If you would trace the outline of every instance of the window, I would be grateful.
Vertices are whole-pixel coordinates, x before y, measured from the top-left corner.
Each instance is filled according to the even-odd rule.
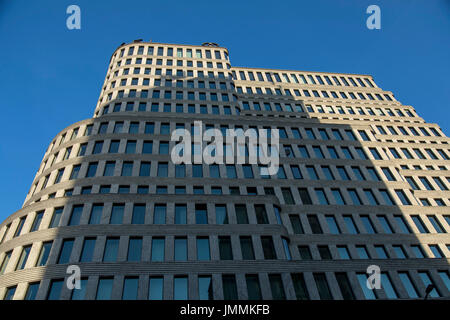
[[[402,283],[404,288],[405,288],[407,293],[410,298],[419,298],[416,288],[411,280],[410,276],[409,276],[408,272],[398,272],[399,277]]]
[[[308,246],[298,246],[298,250],[300,255],[301,260],[312,260],[312,257],[311,252]]]
[[[106,278],[102,277],[99,279],[96,296],[96,300],[109,300],[111,299],[113,283],[113,278]]]
[[[34,282],[36,283],[30,283],[28,286],[26,294],[24,298],[24,300],[35,300],[39,287],[40,283],[38,282]]]
[[[369,259],[370,257],[366,248],[364,245],[357,245],[356,248],[358,255],[359,259]]]
[[[186,261],[187,259],[187,238],[175,237],[175,241],[174,258],[175,261]]]
[[[188,298],[188,280],[187,276],[175,276],[174,279],[174,300],[187,300]]]
[[[381,284],[388,299],[396,299],[399,297],[398,296],[393,286],[389,276],[386,272],[382,272],[381,275]]]
[[[411,248],[416,258],[425,258],[425,256],[422,249],[420,245],[412,245]]]
[[[259,224],[267,224],[269,223],[266,210],[264,205],[255,205],[255,213],[258,225]]]
[[[27,246],[24,246],[20,255],[16,268],[16,270],[19,270],[24,269],[28,259],[31,248],[31,245]]]
[[[252,240],[250,236],[242,236],[241,235],[240,240],[242,255],[242,259],[245,260],[254,260],[255,258],[253,247]]]
[[[50,223],[50,228],[55,228],[59,226],[59,221],[61,220],[61,216],[64,208],[55,208],[54,213],[53,211],[52,221]]]
[[[115,262],[117,261],[117,257],[119,244],[119,238],[114,238],[108,237],[106,240],[104,252],[103,257],[103,262]]]
[[[155,204],[154,211],[153,224],[165,224],[166,222],[166,205],[162,204],[157,204],[156,206]]]
[[[394,232],[393,231],[392,228],[386,216],[382,215],[377,215],[378,219],[382,227],[384,232],[389,234]]]
[[[301,200],[304,205],[308,205],[312,204],[312,201],[309,195],[309,193],[307,189],[305,188],[299,188],[298,190]]]
[[[428,229],[426,227],[419,216],[417,215],[412,215],[410,216],[420,233],[429,233]]]
[[[332,258],[331,254],[329,250],[328,246],[324,245],[319,245],[318,248],[319,254],[322,260],[331,260]]]
[[[141,261],[142,243],[142,238],[140,237],[131,237],[129,240],[128,250],[127,261]]]
[[[74,239],[64,239],[62,243],[62,244],[59,256],[57,262],[59,264],[65,264],[69,262],[72,251],[72,248],[74,243]]]
[[[301,218],[297,215],[289,215],[290,220],[293,230],[295,234],[304,234],[304,232],[300,219]]]
[[[221,260],[233,260],[233,257],[231,243],[231,238],[228,236],[219,236],[219,255]]]
[[[216,212],[216,223],[219,224],[228,224],[228,217],[226,207],[225,205],[217,205],[215,206]]]
[[[376,245],[374,246],[375,248],[375,252],[376,250],[379,259],[387,259],[388,257],[385,249],[384,246],[380,245]]]
[[[343,298],[345,300],[354,300],[355,298],[350,282],[346,274],[346,273],[341,272],[343,273],[336,273],[335,276]]]
[[[47,262],[50,252],[53,242],[51,241],[47,242],[44,242],[42,245],[37,262],[36,266],[38,267],[41,266],[45,266]],[[0,269],[0,274],[2,273]]]
[[[153,262],[160,261],[158,262],[164,261],[165,249],[165,239],[163,238],[158,238],[156,237],[152,239],[151,257],[151,261],[155,261]]]
[[[75,205],[74,207],[73,205],[72,211],[69,222],[69,226],[79,225],[80,223],[82,213],[83,209],[83,205]]]
[[[307,215],[307,218],[311,228],[312,233],[315,234],[322,234],[323,232],[321,227],[319,221],[318,217],[315,215]]]
[[[295,274],[291,274],[291,276],[297,300],[310,300],[309,296],[304,278],[303,274],[301,273],[297,273]]]
[[[123,220],[124,212],[124,207],[126,207],[122,204],[113,204],[110,220],[110,224],[122,224]]]
[[[206,205],[200,204],[196,204],[195,207],[195,218],[196,224],[208,224],[208,220],[207,213]]]
[[[21,217],[20,219],[13,237],[15,237],[19,236],[23,228],[26,218],[26,215],[25,217]]]
[[[63,279],[57,279],[59,280],[54,279],[52,281],[51,279],[49,290],[47,296],[47,300],[59,300],[64,281]]]
[[[328,205],[329,203],[328,199],[323,189],[315,189],[317,197],[319,201],[319,204],[324,205]]]
[[[365,215],[360,217],[363,224],[365,228],[367,233],[372,234],[376,233],[375,232],[375,230],[371,221],[369,217]]]
[[[213,300],[213,296],[212,281],[211,276],[199,276],[198,279],[198,288],[199,300]]]
[[[223,291],[224,300],[236,300],[238,299],[238,295],[235,277],[234,275],[222,275],[222,279]]]
[[[272,299],[275,300],[284,300],[286,299],[285,290],[284,292],[283,282],[280,274],[269,274],[269,281],[272,294]]]
[[[44,211],[40,211],[38,212],[37,212],[31,228],[30,232],[33,232],[38,230],[39,228],[43,217]]]
[[[239,224],[247,224],[249,223],[247,211],[245,205],[235,205],[235,209],[237,222]]]
[[[164,162],[160,162],[162,163],[158,163],[158,167],[157,174],[158,177],[168,177],[168,163]]]
[[[122,300],[137,300],[139,283],[139,278],[137,277],[124,277],[124,282],[122,296]]]
[[[332,235],[333,234],[339,234],[340,232],[340,230],[337,224],[336,220],[334,216],[326,216],[326,220],[328,224],[329,229]]]
[[[150,277],[149,280],[149,288],[148,299],[151,300],[162,300],[163,298],[163,277]]]
[[[264,259],[275,259],[277,258],[274,245],[273,240],[271,236],[262,236],[261,238],[262,248],[263,246]]]
[[[210,260],[210,251],[209,238],[207,237],[197,237],[197,260],[202,261],[206,261]]]
[[[282,193],[285,204],[289,205],[294,204],[295,204],[290,188],[281,188]]]
[[[367,274],[363,273],[358,273],[357,276],[358,281],[365,297],[365,299],[369,300],[373,300],[377,298],[376,297],[374,291],[374,290],[369,289],[367,285]]]
[[[437,290],[435,285],[434,284],[427,271],[420,271],[418,272],[419,276],[423,282],[424,286],[426,287],[430,285],[434,285],[434,289],[430,292],[429,296],[433,298],[437,298],[441,296],[439,292]]]
[[[319,296],[321,300],[332,300],[333,298],[330,291],[327,280],[325,274],[326,273],[314,273],[313,276],[318,290]]]

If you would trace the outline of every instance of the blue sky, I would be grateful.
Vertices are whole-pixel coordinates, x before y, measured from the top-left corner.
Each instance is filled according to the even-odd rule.
[[[450,100],[450,0],[379,1],[375,0],[253,1],[200,1],[92,0],[50,1],[0,0],[0,101],[2,116],[0,154],[0,221],[20,208],[49,143],[57,133],[72,123],[92,116],[111,54],[121,43],[139,39],[170,43],[197,44],[204,42],[215,42],[229,49],[231,62],[235,66],[260,67],[316,71],[371,74],[380,87],[394,92],[397,99],[405,105],[412,105],[426,121],[438,123],[446,134],[450,133],[450,113],[447,108]],[[67,30],[66,25],[66,7],[76,3],[81,9],[81,30]],[[366,9],[371,3],[381,7],[381,30],[366,29]]]

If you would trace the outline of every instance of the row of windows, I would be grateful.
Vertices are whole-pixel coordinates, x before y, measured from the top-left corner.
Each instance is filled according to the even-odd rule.
[[[230,185],[224,193],[221,186],[192,186],[188,185],[178,186],[156,185],[152,184],[152,185],[125,185],[96,185],[92,186],[88,185],[62,190],[58,197],[62,196],[67,197],[74,195],[97,193],[102,194],[127,194],[131,193],[144,194],[178,194],[176,195],[189,194],[201,195],[205,194],[220,195],[225,194],[234,195],[257,195],[259,194],[256,187],[245,187],[245,191],[243,193],[240,187]],[[434,201],[433,206],[447,206],[444,199],[440,198],[429,199],[425,198],[420,198],[419,200],[423,206],[430,206],[433,204],[430,200]],[[264,192],[261,194],[270,195],[275,195],[274,187],[264,187]],[[50,199],[57,197],[56,191],[52,193],[48,194],[47,198]],[[287,192],[283,191],[282,195],[286,195],[285,202],[291,200]],[[334,199],[341,199],[342,194],[339,196],[337,190],[331,190],[338,198]],[[42,199],[37,199],[34,201],[38,202]],[[446,200],[450,203],[450,198]]]
[[[174,56],[175,53],[177,58],[178,57],[196,58],[200,59],[204,58],[209,59],[223,59],[228,60],[228,53],[225,51],[223,51],[223,58],[221,50],[199,49],[201,48],[196,49],[186,48],[160,47],[148,46],[138,46],[136,47],[132,46],[130,47],[121,49],[119,54],[114,54],[113,59],[114,61],[116,58],[121,58],[125,56],[138,55],[145,55],[168,56]]]
[[[376,94],[357,92],[345,91],[347,92],[341,91],[338,92],[334,91],[320,90],[322,91],[307,89],[283,89],[265,87],[265,88],[256,87],[254,92],[251,87],[246,87],[246,92],[244,93],[242,87],[237,86],[237,93],[242,94],[256,94],[274,95],[283,96],[281,95],[290,96],[304,97],[308,98],[310,97],[321,98],[346,99],[359,100],[365,100],[394,101],[387,93],[382,95],[377,93]]]
[[[369,78],[365,78],[346,76],[312,75],[295,74],[281,73],[271,71],[265,72],[238,70],[232,72],[235,79],[245,81],[278,82],[282,82],[298,84],[321,85],[337,86],[370,87],[374,87],[374,85]]]
[[[159,58],[154,60],[151,58],[146,58],[144,61],[143,58],[138,57],[133,59],[129,58],[122,60],[117,61],[116,66],[117,67],[124,65],[130,65],[135,64],[137,65],[145,63],[147,65],[151,65],[153,64],[163,66],[161,65],[168,66],[172,66],[174,65],[179,66],[194,67],[194,62],[191,60],[175,60],[175,65],[173,59],[165,59]],[[205,63],[205,67],[210,69],[214,68],[221,69],[231,69],[231,65],[227,63],[225,68],[222,62],[217,62],[213,63],[211,60]],[[196,61],[196,68],[203,68],[204,64],[203,61]]]
[[[186,105],[180,104],[175,104],[165,103],[160,105],[159,103],[149,103],[141,101],[137,103],[128,101],[122,105],[122,103],[117,103],[105,106],[103,108],[101,115],[118,112],[131,112],[135,111],[144,112],[174,112],[178,113],[203,114],[210,114],[239,115],[241,109],[237,107],[226,106],[216,105],[201,105],[197,107],[195,104],[190,104]]]
[[[113,72],[113,79],[120,76],[135,75],[144,75],[167,76],[186,77],[190,78],[197,77],[195,78],[226,79],[231,80],[232,75],[228,72],[216,71],[208,71],[189,69],[161,68],[139,67],[134,67],[132,68],[128,67],[126,68],[122,68]]]
[[[265,88],[265,94],[268,95],[289,96],[312,97],[320,97],[319,91],[303,89],[301,93],[299,89],[286,89],[282,90],[277,88],[273,89],[269,88]],[[339,92],[339,96],[335,91],[330,91],[331,96],[336,99],[349,99],[372,100],[376,99],[369,93],[357,93],[357,96],[352,92]],[[137,97],[137,89],[127,89],[125,90],[120,90],[115,97],[112,92],[108,93],[107,102],[113,98],[132,97]],[[206,93],[200,93],[200,97],[196,98],[195,92],[187,93],[187,99],[190,100],[213,100],[216,93],[211,93],[211,97],[207,97]],[[177,95],[173,94],[169,94],[170,90],[166,90],[165,99],[186,99],[186,95],[181,90]],[[194,70],[187,70],[186,75],[183,70],[176,70],[174,76],[181,77],[194,77]],[[221,72],[217,72],[217,77],[212,71],[208,73],[208,78],[214,78],[225,79],[225,75]],[[164,70],[166,75],[172,76],[172,70],[170,69],[165,70],[157,69],[155,71],[155,75],[161,75]],[[148,98],[148,90],[143,90],[139,92],[141,98]],[[134,68],[133,73],[131,74],[137,75],[141,74],[141,68]],[[197,75],[200,79],[205,77],[203,71],[196,71]],[[148,68],[143,69],[143,74],[150,75],[152,70]],[[156,95],[153,89],[152,99],[160,98],[159,90]],[[328,99],[330,96],[326,91],[321,91],[321,94]],[[123,76],[131,73],[128,68],[124,70]],[[411,117],[415,116],[408,110],[404,111]],[[237,101],[237,96],[233,93],[234,101]],[[377,94],[378,100],[382,100],[381,95]],[[318,109],[319,113],[323,113],[322,110]],[[237,92],[241,93],[239,87],[238,88]],[[260,93],[257,89],[255,93]],[[255,110],[259,110],[256,105]],[[225,102],[230,100],[221,100]],[[143,83],[146,83],[145,78]],[[349,110],[346,110],[351,114]],[[263,94],[261,89],[261,94]]]
[[[241,299],[256,300],[267,299],[282,300],[287,299],[286,287],[292,284],[295,294],[295,298],[299,300],[311,300],[311,292],[316,292],[319,300],[329,300],[336,299],[339,294],[331,289],[330,282],[336,283],[340,293],[340,298],[347,300],[352,300],[356,298],[354,286],[357,284],[365,299],[371,299],[386,298],[391,299],[424,297],[426,293],[418,288],[424,288],[431,284],[435,288],[429,293],[430,297],[435,298],[443,296],[441,289],[437,288],[429,271],[418,271],[416,275],[406,271],[381,272],[381,289],[369,290],[366,284],[368,275],[364,273],[348,274],[344,272],[328,273],[315,272],[307,275],[303,273],[292,273],[283,278],[283,274],[271,273],[265,275],[248,273],[241,276],[233,274],[224,274],[218,277],[208,274],[167,276],[157,275],[142,277],[135,275],[128,275],[117,280],[112,276],[103,276],[95,279],[81,278],[81,289],[74,289],[68,297],[72,300],[81,300],[88,299],[87,286],[89,281],[96,281],[95,294],[89,299],[104,300],[116,299],[129,300],[145,299],[152,300],[161,300],[169,298],[166,286],[171,286],[170,299],[179,300],[193,299],[190,288],[196,280],[196,298],[200,300],[211,300],[219,298],[213,294],[213,287],[217,287],[220,280],[222,290],[220,298],[226,300],[236,300]],[[57,300],[61,298],[65,279],[51,279],[45,298],[49,300]],[[35,300],[40,286],[39,282],[28,283],[24,300]],[[436,274],[449,290],[450,282],[448,270],[438,270]],[[17,286],[8,287],[4,296],[3,300],[13,300]],[[148,288],[144,298],[140,296],[139,289],[143,286],[145,281]],[[407,296],[401,296],[399,292],[399,286],[402,286],[403,290]],[[270,291],[270,296],[264,291],[263,287]],[[120,281],[119,295],[116,292]],[[308,275],[309,282],[305,280]],[[238,291],[238,287],[243,289]]]
[[[449,190],[445,183],[442,181],[440,177],[415,177],[407,176],[405,177],[406,181],[410,184],[412,190],[427,190],[431,191],[436,190],[448,191]],[[417,179],[420,181],[421,186],[419,188],[419,185]],[[434,182],[430,182],[430,179],[432,181]],[[450,181],[450,179],[447,180]]]
[[[54,208],[50,219],[44,219],[45,211],[39,211],[32,215],[25,216],[18,218],[18,223],[13,234],[10,235],[14,238],[27,232],[24,228],[27,218],[33,219],[28,232],[34,232],[43,229],[42,221],[47,221],[49,228],[53,228],[66,225],[73,226],[84,224],[135,224],[227,224],[231,223],[236,224],[282,224],[280,210],[277,206],[273,206],[273,209],[267,210],[265,205],[261,204],[251,205],[237,204],[233,206],[222,204],[215,205],[214,210],[208,211],[206,204],[195,204],[192,215],[188,215],[188,205],[184,204],[148,204],[142,203],[134,204],[114,203],[106,206],[102,203],[95,203],[90,207],[83,205],[74,205],[71,207],[69,217],[62,220],[64,211],[64,207],[60,207]],[[11,223],[6,226],[0,243],[6,239],[8,233],[12,232]],[[129,216],[127,209],[131,211]]]
[[[95,203],[91,205],[73,205],[68,218],[62,219],[64,207],[58,207],[54,209],[50,219],[44,219],[49,223],[48,228],[55,228],[63,225],[74,226],[82,224],[121,224],[125,223],[138,224],[237,224],[267,224],[271,223],[283,224],[279,207],[273,206],[273,210],[266,211],[266,205],[258,204],[253,206],[240,204],[233,205],[217,204],[208,208],[206,204],[194,204],[192,215],[188,215],[187,204],[168,205],[164,204],[149,204],[141,203],[133,204],[115,203],[106,205],[102,203]],[[376,219],[367,215],[356,216],[350,215],[325,215],[324,220],[322,216],[310,214],[306,215],[289,214],[289,220],[290,226],[294,234],[303,234],[307,233],[322,234],[326,230],[332,234],[339,234],[343,233],[354,234],[365,233],[369,234],[382,233],[401,233],[406,234],[415,232],[420,233],[447,233],[445,224],[450,225],[450,215],[441,216],[431,215],[422,216],[416,215],[376,215]],[[43,210],[31,215],[20,217],[14,232],[13,238],[26,233],[24,227],[28,217],[34,221],[28,227],[30,232],[41,230],[46,226],[41,226],[45,211]],[[12,223],[6,226],[0,243],[5,240]],[[325,223],[328,230],[324,228]],[[415,227],[414,231],[411,226]]]
[[[450,215],[445,215],[441,217],[434,215],[384,215],[380,214],[375,217],[367,215],[352,215],[348,214],[340,215],[325,215],[324,220],[318,215],[310,214],[306,215],[289,214],[289,218],[294,234],[304,234],[309,233],[308,227],[312,234],[324,234],[324,225],[326,225],[330,234],[357,234],[364,233],[369,234],[384,233],[388,234],[397,233],[405,234],[414,233],[428,233],[432,232],[439,233],[447,233],[446,229],[444,226],[444,220],[449,227],[450,225]],[[411,226],[415,227],[414,231]]]
[[[324,106],[318,105],[312,106],[307,104],[305,107],[306,111],[312,113],[326,113],[335,114],[368,115],[377,116],[405,117],[405,113],[407,117],[415,117],[413,113],[409,110],[405,108],[402,112],[400,109],[395,109],[396,115],[392,110],[388,108],[375,108],[375,112],[371,107],[354,107],[346,106],[348,107],[336,106]],[[283,112],[281,111],[293,112],[292,108],[290,104],[284,104],[284,108],[280,103],[270,103],[266,102],[262,103],[254,101],[242,101],[244,111],[245,110],[254,110],[258,111],[262,110],[267,111],[276,111]],[[295,111],[300,112],[304,112],[303,108],[299,105],[296,105]]]
[[[347,245],[336,245],[336,254],[334,256],[327,245],[310,246],[304,245],[298,246],[299,256],[301,260],[317,260],[315,259],[327,260],[336,259],[334,260],[369,259],[405,259],[410,258],[414,259],[419,258],[446,258],[438,244],[422,245],[429,248],[431,255],[429,256],[425,253],[420,245],[415,245],[407,246],[409,254],[405,251],[404,246],[399,244],[385,245],[378,244],[372,245],[358,245],[358,244],[351,248],[352,252],[351,254]],[[389,251],[385,250],[387,246]],[[450,244],[446,246],[449,248]],[[368,250],[370,247],[370,253]]]
[[[215,101],[230,102],[231,100],[227,93],[219,93],[197,92],[199,93],[192,92],[178,91],[174,92],[170,90],[166,90],[161,94],[161,90],[152,90],[152,99],[169,99],[184,100]],[[125,90],[119,90],[114,98],[116,99],[129,98],[133,98],[138,97],[138,93],[140,98],[148,98],[148,90],[142,90],[129,89]],[[109,93],[106,101],[111,101],[113,98],[113,93]],[[233,94],[233,101],[237,101],[237,97]],[[171,103],[166,105],[171,106]],[[164,111],[167,112],[172,112],[170,111]]]
[[[359,188],[345,189],[336,188],[329,190],[329,188],[316,188],[313,193],[318,197],[313,203],[322,205],[337,204],[362,205],[395,205],[394,201],[389,193],[386,189],[368,189],[360,190]],[[169,178],[169,162],[158,162],[154,165],[155,169],[151,172],[152,167],[151,162],[141,162],[139,167],[134,165],[134,161],[124,161],[120,170],[120,176],[125,177],[135,176]],[[97,177],[99,164],[98,162],[92,162],[84,165],[84,178]],[[113,176],[115,173],[115,162],[106,162],[103,168],[103,176]],[[296,204],[290,188],[282,188],[283,197],[286,204]],[[411,202],[403,190],[399,189],[394,191],[402,205],[411,205]],[[242,164],[243,178],[248,179],[255,179],[252,166]],[[80,179],[81,165],[74,165],[68,178],[70,180]],[[170,177],[176,177],[177,173],[181,177],[185,177],[185,165],[175,165],[174,176],[172,172]],[[304,192],[299,191],[302,199],[302,204],[313,204],[308,191]],[[64,168],[57,171],[55,178],[54,183],[59,183],[64,173]],[[298,166],[292,166],[293,175],[302,178],[302,174]],[[313,166],[307,166],[308,175],[317,175],[313,179],[318,178],[317,173]],[[43,178],[43,182],[40,190],[46,189],[49,178],[49,174]],[[278,177],[282,179],[286,179],[286,174],[284,170],[281,166],[278,172]],[[212,175],[219,176],[219,169],[217,165],[211,165],[210,168],[216,169]],[[196,175],[195,170],[200,170],[201,165],[198,166],[194,165],[193,177],[200,176],[200,171]],[[339,174],[347,174],[345,168]],[[355,174],[359,172],[359,168],[353,171]],[[330,168],[324,166],[325,170]],[[34,194],[34,189],[30,194]],[[332,174],[331,169],[328,173]]]
[[[154,236],[150,239],[131,235],[126,245],[127,249],[125,261],[131,262],[150,261],[154,262],[171,261],[188,261],[188,237],[175,237],[170,239]],[[117,262],[122,259],[119,256],[120,237],[107,237],[104,243],[100,241],[95,237],[84,237],[81,251],[75,262],[71,258],[75,242],[73,238],[63,239],[55,264],[64,264],[76,262],[84,263],[91,262]],[[292,259],[287,239],[281,237],[284,253],[275,250],[274,239],[270,236],[253,237],[249,236],[239,236],[241,258],[245,260],[256,260],[258,255],[263,259],[269,260],[280,259]],[[195,257],[191,257],[189,260],[203,261],[216,260],[235,260],[237,252],[233,251],[232,238],[228,236],[219,236],[215,238],[218,247],[212,246],[208,236],[197,237],[191,241],[194,246]],[[23,247],[14,269],[15,271],[24,269],[27,265],[32,245],[27,245]],[[53,245],[52,241],[43,243],[35,266],[43,266],[47,264],[49,253]],[[7,251],[1,265],[0,274],[4,273],[11,258],[12,251]],[[95,246],[100,246],[102,250],[102,259],[95,258],[93,254],[99,250]],[[142,248],[147,246],[151,249],[148,255]],[[260,253],[255,253],[255,248],[262,248]],[[168,256],[171,251],[172,257]]]
[[[166,87],[189,88],[191,89],[196,88],[200,88],[202,89],[207,88],[215,90],[217,89],[224,90],[234,90],[234,86],[231,82],[228,87],[226,82],[207,81],[199,80],[178,80],[174,81],[171,79],[165,79],[163,85],[161,79],[153,79],[153,81],[149,78],[133,78],[131,79],[127,78],[123,78],[117,84],[119,86],[124,86],[131,85],[150,86],[150,80],[153,87]],[[116,88],[116,81],[112,81],[110,87],[111,89]]]
[[[436,136],[442,136],[442,134],[435,128],[431,127],[427,128],[421,127],[408,127],[407,129],[401,126],[397,126],[395,129],[393,126],[387,126],[387,130],[382,126],[376,126],[380,134],[385,135],[389,134],[392,135],[404,135],[423,136],[431,136],[430,132],[427,130],[430,130],[433,135]]]
[[[168,172],[169,167],[165,162],[153,163],[155,169],[152,173],[152,161],[113,161],[88,162],[84,177],[86,178],[100,176],[133,176],[150,177],[154,176],[183,178],[187,177],[202,178],[254,179],[255,178],[272,179],[272,176],[264,175],[257,176],[254,172],[252,166],[246,165],[239,166],[231,165],[220,166],[216,164],[202,166],[201,164],[187,165],[182,164],[174,166],[174,175]],[[356,166],[300,165],[280,165],[274,178],[287,179],[326,180],[330,181],[339,180],[348,181],[352,180],[361,181],[381,181],[379,172],[373,167]],[[80,173],[83,164],[77,164],[72,167],[70,175],[64,176],[66,168],[57,169],[53,175],[53,185],[64,181],[78,179],[83,177]],[[432,177],[434,183],[430,183],[426,177],[418,177],[423,185],[422,190],[449,190],[440,177]],[[397,181],[396,177],[388,167],[381,167],[381,171],[388,181]],[[125,150],[126,155],[136,153],[136,141],[128,141]],[[169,142],[160,142],[159,149],[159,155],[169,155]],[[152,141],[144,141],[142,148],[143,154],[152,154]],[[412,190],[420,190],[419,186],[414,178],[407,176],[406,180],[411,186]],[[109,153],[116,153],[119,148],[119,141],[112,140],[109,149]],[[41,190],[47,187],[52,175],[48,174],[44,178]]]
[[[271,236],[219,236],[212,239],[206,236],[192,238],[174,236],[169,238],[154,236],[150,239],[137,236],[132,236],[127,239],[125,245],[127,249],[125,255],[119,257],[119,250],[121,246],[119,237],[108,237],[102,241],[94,237],[84,237],[79,253],[74,248],[76,240],[72,238],[63,239],[55,264],[102,262],[118,262],[122,261],[133,262],[149,261],[153,262],[178,261],[243,260],[297,260],[297,256],[292,257],[288,240],[282,237],[280,242]],[[298,259],[303,260],[317,260],[386,259],[446,258],[439,245],[435,244],[422,245],[429,248],[430,255],[427,255],[420,244],[405,246],[399,244],[385,245],[378,244],[370,245],[357,244],[353,246],[338,245],[331,247],[325,245],[298,245]],[[31,267],[45,266],[49,263],[48,259],[53,245],[53,241],[43,242],[35,265],[27,264],[32,249],[32,245],[23,246],[14,268],[9,270],[16,271]],[[0,267],[0,274],[4,274],[12,255],[12,251],[7,251]],[[276,250],[274,246],[282,246],[283,250]],[[193,249],[195,256],[189,251],[188,247]],[[101,256],[94,256],[101,249]],[[151,250],[147,254],[143,248]],[[450,245],[446,245],[448,250]]]
[[[376,141],[372,134],[365,130],[359,130],[331,128],[278,127],[273,127],[278,129],[280,138],[322,140],[339,140],[362,141]],[[171,130],[189,128],[192,135],[199,134],[196,130],[192,123],[147,122],[127,121],[114,121],[109,122],[101,122],[98,126],[96,134],[118,133],[143,134],[153,134],[157,133],[165,135],[171,135]],[[266,126],[260,126],[224,125],[216,126],[212,124],[207,124],[202,127],[203,130],[214,129],[219,129],[224,136],[227,136],[227,129],[234,129],[239,136],[245,134],[238,129],[253,131],[252,134],[258,136],[258,129],[265,129],[270,137],[272,127]],[[108,106],[106,106],[116,112],[124,108],[129,111],[134,110],[136,104],[132,101],[124,104],[118,103]],[[62,134],[57,146],[65,142],[78,138],[79,128],[73,129],[69,138],[66,138],[66,133]],[[163,108],[165,109],[172,105],[153,103],[150,109],[156,112]],[[427,148],[425,152],[431,159],[435,160],[440,159],[431,149]],[[93,128],[93,124],[88,124],[85,129],[84,136],[88,136],[92,134]],[[450,159],[443,149],[436,149],[437,152],[445,161]],[[419,159],[425,159],[425,154],[418,149],[412,149]],[[405,148],[400,149],[405,157],[409,159],[413,158],[412,154]],[[199,113],[207,113],[207,105],[199,105]],[[393,157],[400,158],[400,154],[395,148],[391,148]],[[218,113],[219,106],[212,106],[212,113]],[[195,105],[188,105],[188,109],[195,113]],[[49,148],[50,152],[56,144],[55,140]],[[425,134],[427,132],[424,127],[419,129]],[[398,127],[401,131],[404,127]],[[413,127],[408,128],[415,131]],[[383,128],[379,125],[378,129]],[[224,110],[228,108],[225,105]],[[147,103],[145,107],[147,110]]]

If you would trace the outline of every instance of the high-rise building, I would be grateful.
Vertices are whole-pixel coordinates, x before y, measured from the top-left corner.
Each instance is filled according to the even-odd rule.
[[[111,57],[105,81],[92,119],[83,120],[64,129],[54,138],[46,152],[22,208],[7,218],[0,226],[0,299],[395,299],[424,298],[431,283],[429,298],[449,298],[450,220],[450,154],[449,141],[437,124],[426,123],[411,106],[402,105],[393,94],[378,87],[371,76],[363,75],[235,67],[231,66],[227,49],[210,42],[200,46],[137,42],[120,45]],[[239,134],[256,133],[250,129],[270,129],[279,133],[279,168],[275,175],[261,175],[262,163],[174,163],[170,152],[178,142],[171,140],[174,129],[186,129],[196,138],[202,133],[194,127],[194,121],[201,121],[203,130],[214,128],[225,135],[230,128]],[[81,289],[70,290],[66,282],[78,265],[81,271]],[[381,289],[369,290],[365,281],[379,267]],[[193,145],[193,156],[202,154],[204,145]]]

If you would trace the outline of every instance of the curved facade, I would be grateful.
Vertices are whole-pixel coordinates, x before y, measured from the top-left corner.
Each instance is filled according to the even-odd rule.
[[[196,46],[135,42],[121,46],[114,52],[93,118],[76,123],[61,131],[51,142],[21,209],[7,218],[0,226],[0,299],[400,299],[423,298],[428,284],[435,285],[430,298],[449,298],[450,188],[449,140],[436,124],[427,123],[409,106],[401,105],[390,92],[377,87],[371,76],[231,67],[227,49],[212,45]],[[171,132],[182,127],[195,135],[194,121],[202,121],[204,129],[278,129],[280,134],[280,168],[275,176],[261,176],[258,164],[194,164],[174,165],[169,154],[176,142],[171,141]],[[381,271],[381,289],[369,290],[365,285],[369,265],[378,265]],[[81,289],[70,290],[66,285],[71,264],[81,268]]]

